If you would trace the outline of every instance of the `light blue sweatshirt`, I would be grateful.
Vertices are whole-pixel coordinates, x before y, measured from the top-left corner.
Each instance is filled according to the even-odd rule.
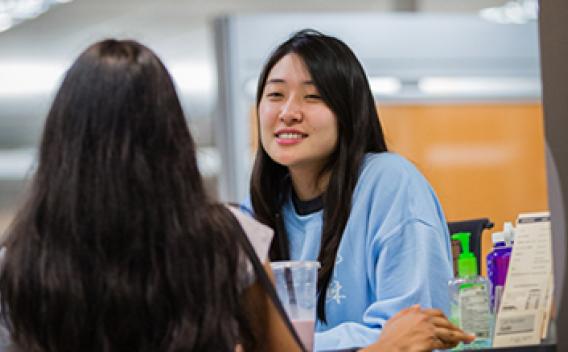
[[[326,309],[327,325],[320,322],[316,325],[315,351],[365,346],[376,341],[385,322],[399,311],[414,304],[443,309],[447,315],[449,303],[447,285],[453,274],[448,230],[443,212],[436,196],[428,183],[412,164],[400,156],[392,153],[367,154],[353,195],[351,212],[340,243],[332,279],[327,292]],[[316,260],[319,254],[322,225],[322,210],[302,217],[296,213],[291,196],[283,207],[283,217],[290,244],[291,260]]]

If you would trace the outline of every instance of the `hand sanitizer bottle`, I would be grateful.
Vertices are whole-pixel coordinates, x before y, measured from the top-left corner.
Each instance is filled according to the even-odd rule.
[[[450,320],[466,332],[475,335],[476,339],[471,343],[467,345],[460,344],[456,349],[478,349],[491,347],[491,343],[493,320],[490,309],[489,282],[483,277],[478,275],[477,268],[477,260],[473,253],[469,251],[469,243],[470,233],[463,232],[452,235],[452,239],[461,241],[462,251],[458,259],[458,277],[449,282],[449,290],[451,302],[451,307]]]
[[[504,225],[504,232],[496,232],[492,234],[493,244],[493,249],[487,256],[487,275],[490,282],[491,304],[492,313],[496,315],[498,311],[506,280],[512,249],[513,228],[511,222],[506,222]]]

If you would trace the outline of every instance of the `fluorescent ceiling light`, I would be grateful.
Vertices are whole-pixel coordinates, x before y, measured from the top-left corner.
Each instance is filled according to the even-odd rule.
[[[63,3],[71,2],[73,0],[0,0],[0,32],[4,31],[23,21],[35,18],[48,10],[51,6]]]
[[[426,94],[451,96],[458,95],[515,95],[538,92],[541,86],[538,78],[491,77],[427,77],[419,80],[418,85],[419,90]]]
[[[390,77],[370,77],[369,80],[370,88],[374,95],[393,95],[401,91],[402,86],[401,82],[398,78]]]
[[[65,70],[64,66],[60,64],[50,63],[30,63],[0,62],[0,96],[14,96],[38,94],[49,94],[55,90]]]
[[[7,30],[12,27],[13,23],[12,18],[6,14],[0,12],[0,32],[6,31]]]
[[[38,16],[49,8],[49,4],[43,0],[20,0],[15,2],[15,6],[11,10],[11,17],[18,19],[29,19],[34,18]]]
[[[32,63],[0,62],[0,96],[17,96],[39,94],[48,94],[54,92],[58,87],[66,68],[64,65],[52,63]],[[172,64],[170,71],[172,76],[181,93],[190,94],[210,94],[214,88],[215,80],[215,74],[211,65],[203,63],[186,63],[182,64]]]
[[[397,78],[391,77],[370,77],[369,82],[371,90],[374,95],[392,95],[396,94],[400,92],[402,87],[401,81]],[[255,98],[258,82],[258,77],[254,77],[247,80],[244,85],[244,90],[247,96]]]
[[[35,172],[36,160],[36,149],[30,148],[6,150],[0,149],[0,180],[14,180],[23,179],[31,175]],[[213,177],[219,174],[221,167],[221,162],[220,155],[217,149],[213,147],[199,147],[197,150],[197,160],[200,171],[204,177]]]
[[[482,18],[488,21],[503,24],[524,24],[532,21],[536,21],[538,17],[538,4],[537,0],[513,0],[500,7],[493,7],[480,10],[479,15]]]

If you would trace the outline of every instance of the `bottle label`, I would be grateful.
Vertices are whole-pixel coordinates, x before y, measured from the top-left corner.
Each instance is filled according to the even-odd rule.
[[[489,298],[486,290],[483,285],[473,285],[466,287],[462,287],[459,294],[460,326],[464,331],[474,334],[479,339],[486,339],[490,338],[490,328],[491,320],[489,308]]]
[[[496,285],[495,287],[494,300],[493,306],[494,314],[497,314],[499,310],[500,305],[502,296],[504,290],[504,286],[500,285]]]

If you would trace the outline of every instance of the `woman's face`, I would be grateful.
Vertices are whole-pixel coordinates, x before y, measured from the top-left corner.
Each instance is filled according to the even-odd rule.
[[[335,148],[338,140],[338,132],[336,118],[334,114],[321,98],[308,70],[300,56],[292,53],[285,56],[273,66],[267,77],[259,107],[260,135],[262,145],[267,153],[274,161],[291,169],[298,168],[307,168],[319,172]]]

